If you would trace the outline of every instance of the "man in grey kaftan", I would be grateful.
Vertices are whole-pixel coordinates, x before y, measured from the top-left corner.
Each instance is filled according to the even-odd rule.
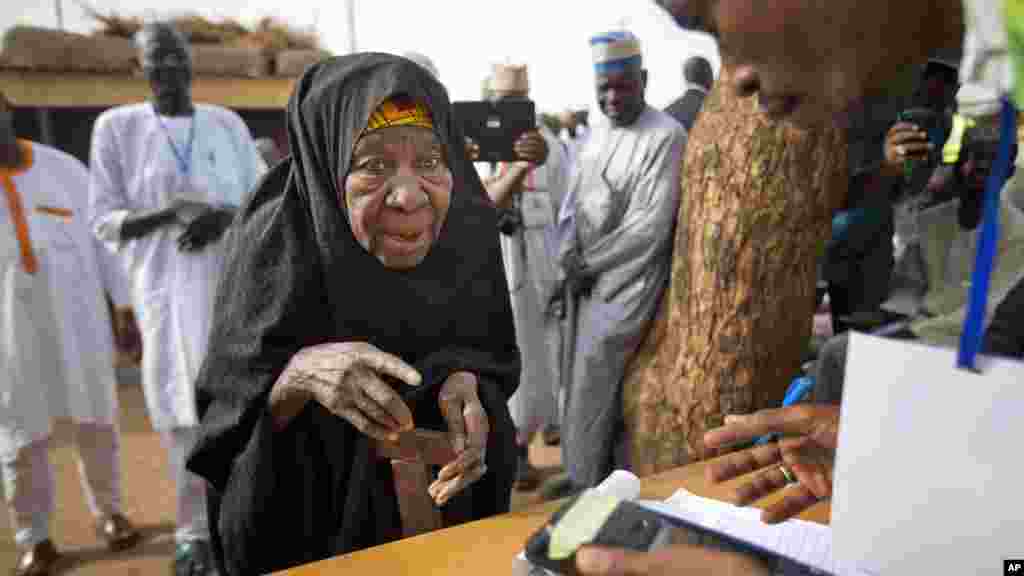
[[[680,169],[687,133],[672,117],[645,104],[646,71],[642,67],[638,40],[629,32],[610,32],[591,39],[597,75],[597,95],[605,119],[596,123],[571,174],[568,196],[559,215],[559,256],[565,280],[563,335],[565,339],[563,378],[566,398],[562,434],[563,460],[570,476],[561,489],[562,494],[598,484],[612,469],[616,426],[621,419],[621,387],[626,365],[645,336],[669,279],[674,225],[680,199]]]

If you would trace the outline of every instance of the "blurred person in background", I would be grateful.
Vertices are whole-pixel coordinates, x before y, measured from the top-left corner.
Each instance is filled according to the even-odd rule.
[[[169,24],[155,23],[145,26],[137,37],[143,70],[154,94],[150,102],[107,109],[95,122],[92,136],[89,219],[95,234],[119,254],[128,269],[133,305],[143,337],[142,381],[150,422],[161,435],[168,452],[176,494],[176,551],[171,570],[179,576],[215,574],[210,550],[204,479],[185,470],[185,458],[196,439],[198,423],[194,384],[206,351],[214,303],[214,291],[223,263],[223,239],[239,206],[261,177],[266,166],[246,125],[236,113],[218,106],[193,103],[191,95],[192,63],[188,42]]]
[[[714,74],[710,63],[706,58],[699,56],[692,56],[685,61],[683,67],[683,76],[686,87],[684,94],[669,105],[665,110],[668,114],[680,122],[689,133],[697,119],[705,97],[710,91],[714,81]]]
[[[555,304],[564,311],[564,352],[561,373],[566,396],[561,435],[562,457],[568,473],[552,480],[544,489],[545,498],[556,499],[596,485],[612,471],[616,458],[614,449],[622,423],[620,395],[626,365],[643,339],[667,285],[670,272],[673,230],[680,199],[680,170],[686,139],[685,129],[669,115],[647,105],[645,98],[647,79],[639,40],[630,31],[616,30],[594,36],[590,41],[594,64],[596,96],[604,118],[596,124],[583,145],[558,220],[559,260],[564,278]]]
[[[69,417],[75,422],[74,440],[81,485],[99,535],[113,551],[128,548],[138,541],[139,533],[123,513],[116,378],[114,369],[115,351],[105,294],[109,294],[115,305],[125,306],[127,297],[117,260],[92,235],[86,219],[89,176],[86,167],[74,157],[52,148],[16,138],[10,104],[0,92],[0,183],[6,199],[0,207],[0,330],[0,470],[16,544],[22,550],[12,573],[21,576],[50,574],[59,555],[51,539],[50,520],[55,508],[53,468],[48,453],[54,418]]]
[[[534,489],[539,482],[539,474],[529,461],[528,446],[537,430],[558,423],[558,372],[561,349],[557,331],[550,329],[549,324],[556,321],[547,315],[547,306],[557,282],[557,265],[555,259],[555,219],[566,193],[568,161],[556,135],[541,121],[536,129],[523,135],[514,145],[521,161],[481,166],[483,183],[488,195],[501,214],[501,243],[522,365],[519,388],[508,404],[517,429],[518,471],[515,486],[521,490]],[[527,66],[494,65],[489,80],[489,98],[495,102],[529,100],[530,85]]]

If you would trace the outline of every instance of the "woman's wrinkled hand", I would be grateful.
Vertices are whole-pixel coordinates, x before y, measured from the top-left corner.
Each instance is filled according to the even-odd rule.
[[[411,411],[394,388],[383,380],[385,376],[397,379],[411,386],[419,386],[422,376],[412,367],[396,356],[386,353],[367,343],[359,342],[344,342],[318,345],[303,349],[294,356],[271,392],[271,406],[280,425],[296,415],[306,401],[315,401],[334,414],[344,419],[365,435],[380,440],[397,441],[400,432],[412,430],[414,425]]]
[[[711,463],[707,469],[710,482],[723,482],[757,470],[763,470],[748,482],[738,487],[735,495],[737,505],[746,505],[777,491],[785,489],[783,499],[762,511],[762,520],[767,523],[777,523],[798,515],[821,499],[830,498],[832,491],[832,477],[837,442],[840,413],[837,405],[820,405],[802,404],[783,408],[763,410],[750,415],[726,417],[725,425],[705,434],[704,441],[707,448],[721,448],[750,441],[767,434],[778,434],[782,436],[778,441],[729,454]],[[798,481],[791,485],[782,469],[785,465]]]
[[[485,462],[487,441],[490,429],[487,414],[477,394],[478,382],[476,375],[466,372],[457,372],[448,377],[440,390],[439,405],[442,414],[446,421],[453,448],[457,456],[455,460],[441,469],[437,479],[429,487],[428,492],[438,506],[443,505],[455,495],[481,478],[487,471]]]

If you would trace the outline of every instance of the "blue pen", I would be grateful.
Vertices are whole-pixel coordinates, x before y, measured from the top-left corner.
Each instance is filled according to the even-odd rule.
[[[810,376],[803,376],[793,380],[786,393],[782,403],[783,407],[792,405],[800,402],[809,394],[814,384],[814,379]],[[777,439],[777,435],[772,434],[763,436],[754,442],[755,445],[762,445],[768,443]]]

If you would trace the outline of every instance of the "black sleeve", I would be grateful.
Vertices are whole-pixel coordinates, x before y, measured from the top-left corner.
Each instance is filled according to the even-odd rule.
[[[991,322],[985,333],[983,348],[985,354],[1015,358],[1024,358],[1024,278],[1021,278],[995,310]]]
[[[302,468],[294,461],[294,451],[288,450],[287,445],[294,437],[294,432],[301,424],[299,417],[285,432],[275,433],[268,413],[258,423],[244,451],[235,458],[231,473],[222,489],[211,489],[210,497],[217,503],[213,508],[217,515],[209,518],[212,535],[216,536],[219,560],[226,575],[258,574],[284,568],[290,563],[281,564],[286,551],[295,549],[292,535],[302,527],[301,485]],[[288,526],[290,530],[279,530],[283,526]]]
[[[264,573],[280,567],[272,562],[288,561],[291,551],[308,549],[309,545],[295,540],[303,521],[305,506],[301,504],[310,466],[321,465],[316,459],[298,457],[303,427],[300,417],[282,432],[274,432],[267,402],[273,385],[293,355],[323,336],[322,314],[306,314],[301,302],[323,300],[322,282],[309,255],[308,238],[301,235],[309,226],[284,220],[301,218],[302,211],[282,209],[290,199],[281,193],[288,168],[284,162],[265,177],[270,182],[254,194],[230,233],[226,263],[218,288],[212,329],[206,356],[196,383],[196,403],[200,422],[198,440],[187,461],[187,469],[207,480],[212,494],[217,501],[217,517],[208,518],[223,557],[218,559],[229,574]]]

